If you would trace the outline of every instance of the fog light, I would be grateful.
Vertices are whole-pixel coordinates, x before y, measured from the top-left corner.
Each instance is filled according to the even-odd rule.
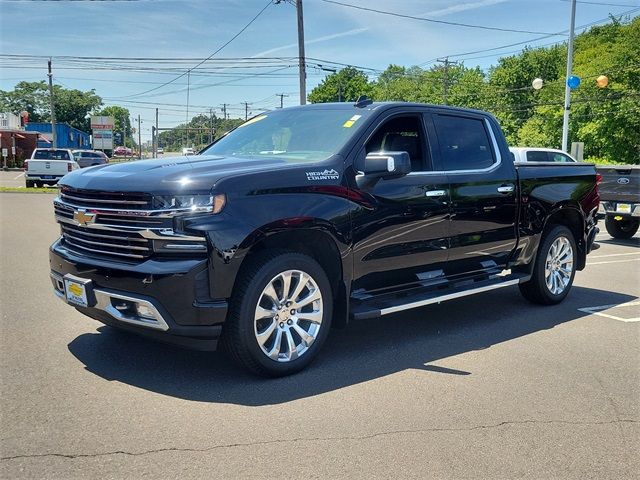
[[[154,309],[153,309],[147,305],[143,304],[137,304],[136,307],[137,312],[138,316],[146,318],[155,319],[156,319],[156,315]]]

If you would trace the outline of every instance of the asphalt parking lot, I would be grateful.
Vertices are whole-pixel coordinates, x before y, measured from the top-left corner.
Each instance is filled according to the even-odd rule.
[[[1,379],[0,478],[276,478],[512,478],[638,478],[640,442],[640,238],[618,242],[602,232],[597,239],[602,247],[590,255],[587,269],[577,274],[573,290],[564,303],[554,307],[533,306],[523,299],[516,288],[508,288],[376,320],[353,323],[345,330],[334,330],[318,360],[308,370],[289,378],[266,380],[252,377],[230,364],[223,355],[182,350],[121,333],[82,316],[54,297],[49,279],[47,248],[59,232],[52,215],[52,195],[0,194],[0,242],[2,249],[0,348]]]

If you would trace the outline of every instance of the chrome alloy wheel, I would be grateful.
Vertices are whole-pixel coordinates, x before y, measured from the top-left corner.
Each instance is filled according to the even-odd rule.
[[[564,292],[570,281],[573,271],[573,249],[569,240],[563,236],[559,236],[552,244],[547,255],[545,263],[545,282],[548,289],[553,295],[558,295]]]
[[[280,362],[289,362],[303,355],[310,347],[318,336],[321,326],[323,315],[323,301],[322,294],[315,280],[308,274],[299,270],[287,270],[275,276],[267,285],[260,296],[255,310],[254,325],[255,337],[264,354],[273,360]]]

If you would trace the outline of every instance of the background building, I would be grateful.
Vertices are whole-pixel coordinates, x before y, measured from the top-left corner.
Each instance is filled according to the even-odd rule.
[[[57,143],[57,148],[83,149],[91,149],[91,142],[89,134],[68,125],[56,123]],[[40,132],[40,137],[38,141],[38,147],[43,148],[52,147],[52,131],[50,123],[43,123],[31,122],[26,125],[26,131]]]

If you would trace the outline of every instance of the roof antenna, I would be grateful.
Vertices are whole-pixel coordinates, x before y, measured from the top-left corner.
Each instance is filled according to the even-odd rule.
[[[355,104],[353,105],[357,108],[363,108],[372,104],[373,100],[368,98],[366,95],[363,95],[359,96]]]

